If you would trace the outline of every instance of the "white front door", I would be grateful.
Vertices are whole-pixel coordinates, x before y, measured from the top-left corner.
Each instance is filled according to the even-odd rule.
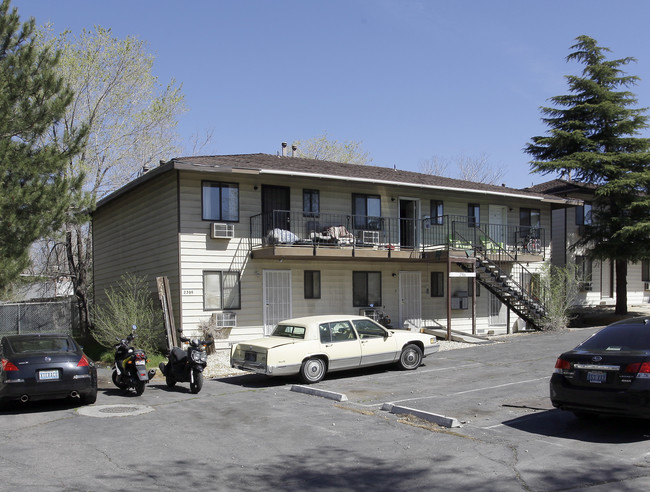
[[[399,291],[400,301],[399,324],[399,328],[403,328],[405,320],[411,325],[416,326],[419,330],[421,323],[421,272],[415,271],[399,271]]]
[[[279,322],[292,317],[291,292],[291,274],[290,270],[263,270],[263,302],[264,310],[263,314],[264,330],[264,335],[269,335],[277,324]]]
[[[495,243],[501,246],[505,245],[507,236],[506,232],[508,208],[505,206],[489,204],[489,216],[488,220],[489,224],[489,231],[490,239]]]
[[[488,297],[489,303],[489,315],[488,322],[490,326],[501,326],[507,324],[507,306],[500,301],[493,293],[489,293]]]

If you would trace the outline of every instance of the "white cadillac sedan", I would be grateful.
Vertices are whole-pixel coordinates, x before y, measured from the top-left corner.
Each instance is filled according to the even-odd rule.
[[[367,317],[351,315],[325,315],[290,319],[280,322],[270,336],[239,343],[231,347],[231,367],[271,376],[299,375],[304,383],[315,383],[323,379],[325,373],[374,365],[395,363],[403,370],[413,370],[420,366],[423,358],[438,351],[439,347],[434,336],[408,331],[387,329]]]

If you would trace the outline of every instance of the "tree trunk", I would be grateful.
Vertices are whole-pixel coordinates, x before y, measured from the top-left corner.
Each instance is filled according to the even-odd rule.
[[[627,260],[619,259],[615,261],[616,279],[616,303],[615,314],[627,314],[628,310],[627,309]]]
[[[79,327],[83,338],[89,334],[89,309],[88,298],[87,269],[88,267],[84,250],[83,239],[81,231],[77,228],[74,239],[72,231],[68,230],[66,233],[66,250],[68,261],[68,265],[72,280],[75,294],[77,301],[77,306],[79,318]]]

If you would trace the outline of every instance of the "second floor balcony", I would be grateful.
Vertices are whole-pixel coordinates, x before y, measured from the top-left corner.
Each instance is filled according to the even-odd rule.
[[[477,250],[490,255],[498,261],[540,261],[545,258],[547,245],[545,229],[536,227],[481,223],[465,216],[446,216],[418,219],[319,213],[314,215],[309,215],[299,212],[277,210],[270,213],[256,215],[250,218],[250,239],[254,257],[302,257],[339,258],[343,257],[368,258],[396,258],[420,260],[453,256],[473,256]]]

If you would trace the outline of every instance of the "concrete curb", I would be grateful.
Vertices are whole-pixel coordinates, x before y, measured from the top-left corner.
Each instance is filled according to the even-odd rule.
[[[316,388],[298,385],[294,385],[291,387],[291,391],[312,395],[321,397],[337,401],[348,401],[347,395],[343,394],[325,390],[321,390]]]
[[[452,418],[432,413],[396,405],[389,403],[384,403],[381,409],[394,414],[409,414],[430,422],[432,422],[444,427],[455,428],[461,427],[460,423],[456,418]]]

